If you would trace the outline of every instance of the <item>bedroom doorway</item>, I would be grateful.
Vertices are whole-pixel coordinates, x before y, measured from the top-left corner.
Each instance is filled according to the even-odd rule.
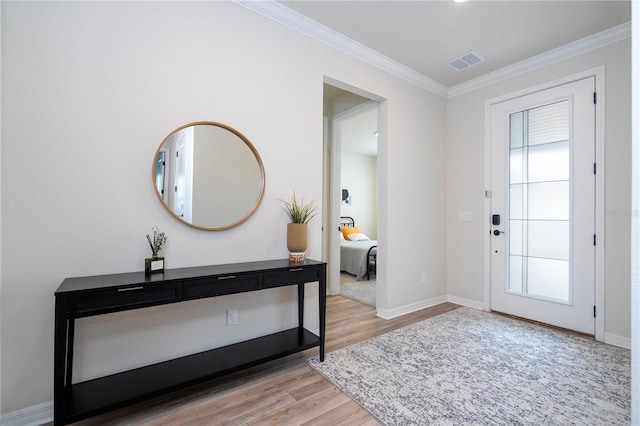
[[[325,141],[324,160],[324,218],[323,229],[330,232],[323,232],[323,254],[328,264],[328,294],[337,295],[342,293],[341,282],[359,282],[356,275],[350,276],[341,276],[340,251],[340,217],[348,214],[354,216],[356,223],[366,237],[372,240],[377,239],[377,213],[378,207],[377,184],[378,180],[377,165],[377,122],[379,110],[376,96],[332,80],[326,80],[324,86],[324,137]],[[370,280],[373,284],[375,276],[371,272]],[[378,292],[375,284],[372,292]],[[349,196],[342,197],[347,191]],[[345,167],[351,169],[345,172]]]
[[[491,309],[588,334],[595,335],[596,217],[596,141],[595,76],[583,79],[494,104],[490,107],[491,161]]]

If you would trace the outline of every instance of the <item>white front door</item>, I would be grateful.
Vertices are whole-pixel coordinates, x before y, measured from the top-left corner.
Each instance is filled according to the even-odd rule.
[[[490,111],[491,175],[491,309],[585,333],[594,334],[595,246],[595,112],[594,97],[595,77],[590,77],[578,81],[492,105]]]

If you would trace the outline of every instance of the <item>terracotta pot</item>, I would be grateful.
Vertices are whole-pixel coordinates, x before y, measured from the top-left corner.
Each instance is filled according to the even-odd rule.
[[[307,247],[308,237],[308,224],[294,223],[287,223],[287,247],[290,252],[296,253],[305,251]]]

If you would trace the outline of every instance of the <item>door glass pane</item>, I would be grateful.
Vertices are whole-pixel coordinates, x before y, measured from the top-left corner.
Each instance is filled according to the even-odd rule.
[[[528,218],[538,220],[569,220],[569,181],[557,181],[554,182],[528,184]]]
[[[569,262],[567,261],[544,259],[532,257],[527,257],[527,293],[532,295],[562,300],[569,300]]]
[[[542,221],[530,220],[528,223],[528,243],[527,252],[528,256],[561,260],[569,260],[569,221]]]
[[[518,148],[516,149],[512,149],[510,153],[510,184],[516,184],[525,182],[526,178],[526,170],[524,162],[525,158],[525,153],[524,148]]]
[[[536,297],[548,298],[568,302],[570,291],[569,269],[570,251],[570,195],[571,177],[569,126],[569,101],[560,102],[515,113],[510,115],[509,192],[509,274],[508,291]]]
[[[510,148],[518,148],[523,146],[524,120],[524,111],[510,114]]]
[[[509,241],[510,247],[510,255],[523,255],[527,252],[524,250],[524,244],[523,237],[524,235],[522,227],[524,222],[523,220],[515,220],[511,219],[509,227],[510,229]]]
[[[511,255],[513,256],[509,256],[509,280],[508,287],[509,291],[514,292],[519,292],[519,293],[523,291],[523,256],[515,256]]]
[[[569,141],[557,142],[534,146],[528,148],[528,182],[541,182],[563,180],[569,180],[569,166],[570,162],[569,151]]]
[[[523,189],[524,189],[522,184],[518,184],[514,185],[510,185],[510,193],[509,197],[510,207],[510,219],[523,219],[524,208],[525,202],[525,195]]]
[[[527,124],[528,126],[528,135],[524,135],[528,142],[522,144],[529,146],[560,141],[564,141],[569,139],[569,101],[565,101],[544,106],[526,111],[528,116]]]

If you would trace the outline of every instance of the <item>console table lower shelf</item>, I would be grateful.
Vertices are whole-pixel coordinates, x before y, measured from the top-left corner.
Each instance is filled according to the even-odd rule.
[[[174,390],[216,378],[257,365],[318,346],[320,342],[319,337],[305,329],[291,329],[211,350],[80,383],[71,386],[68,410],[66,417],[66,422],[73,422]]]

